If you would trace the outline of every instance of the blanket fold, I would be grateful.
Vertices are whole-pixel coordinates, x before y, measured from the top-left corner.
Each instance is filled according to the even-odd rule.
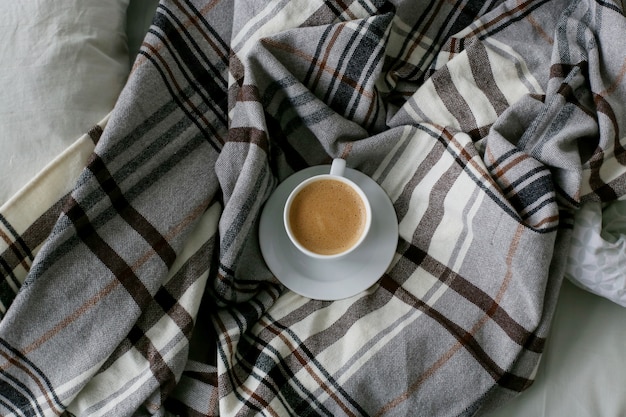
[[[403,415],[466,416],[483,414],[531,386],[546,339],[565,268],[574,214],[583,202],[623,200],[626,189],[624,51],[616,46],[626,30],[621,3],[579,0],[434,2],[384,1],[244,1],[162,0],[126,85],[104,129],[92,131],[93,153],[81,151],[84,170],[72,170],[73,185],[54,188],[39,211],[21,210],[33,200],[18,198],[0,215],[3,240],[0,337],[0,415],[229,416],[260,415],[399,416]],[[300,169],[328,162],[338,156],[377,181],[392,200],[400,225],[396,255],[386,273],[371,288],[352,298],[331,302],[308,299],[286,290],[266,267],[259,248],[258,223],[263,204],[281,181]],[[67,170],[61,157],[53,172]],[[30,196],[44,188],[33,185]],[[37,238],[25,236],[37,228]]]

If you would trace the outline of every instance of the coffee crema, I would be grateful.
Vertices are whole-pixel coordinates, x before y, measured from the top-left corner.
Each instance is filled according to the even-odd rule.
[[[349,250],[357,243],[364,231],[366,223],[366,208],[359,194],[348,185],[338,180],[330,179],[322,179],[306,185],[293,199],[288,215],[288,219],[292,235],[302,246],[312,252],[322,255],[334,255]]]

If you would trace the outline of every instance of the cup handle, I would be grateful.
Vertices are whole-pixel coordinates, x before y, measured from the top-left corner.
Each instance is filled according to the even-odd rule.
[[[337,158],[333,159],[332,164],[330,170],[330,175],[339,176],[344,176],[344,173],[346,165],[346,160],[342,158]]]

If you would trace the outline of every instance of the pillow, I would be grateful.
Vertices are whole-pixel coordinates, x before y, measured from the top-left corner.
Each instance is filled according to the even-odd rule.
[[[0,202],[1,206],[52,160],[110,112],[127,78],[130,68],[125,23],[128,0],[63,0],[47,1],[22,0],[0,2],[0,91]]]
[[[584,204],[576,214],[566,272],[566,277],[579,287],[608,299],[626,308],[626,241],[626,201],[616,201],[603,206],[597,202],[589,202]]]

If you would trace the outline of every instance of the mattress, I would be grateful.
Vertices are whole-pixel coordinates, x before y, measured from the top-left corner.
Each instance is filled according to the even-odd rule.
[[[36,325],[23,314],[10,314],[15,293],[27,293],[30,288],[37,288],[39,276],[72,269],[72,260],[55,265],[63,241],[72,242],[66,235],[69,226],[63,222],[63,212],[75,220],[73,228],[82,221],[77,214],[80,207],[93,211],[97,204],[108,204],[97,201],[90,206],[95,194],[89,194],[85,190],[97,175],[95,165],[101,170],[108,166],[106,153],[102,163],[97,155],[93,154],[95,146],[103,146],[100,138],[104,134],[105,143],[108,129],[132,137],[132,123],[139,119],[150,121],[148,115],[151,106],[142,104],[142,100],[150,101],[151,89],[158,90],[166,87],[157,83],[157,76],[150,83],[134,85],[150,59],[160,55],[154,51],[164,33],[163,23],[153,24],[159,1],[147,0],[116,1],[104,6],[99,2],[64,2],[64,8],[49,8],[35,2],[23,2],[23,10],[5,4],[1,27],[13,35],[15,42],[7,42],[2,51],[4,57],[9,57],[13,65],[3,64],[6,71],[12,70],[11,78],[8,75],[2,81],[4,91],[9,91],[0,110],[6,134],[0,139],[0,145],[6,150],[2,156],[0,215],[5,229],[2,229],[4,242],[3,253],[3,268],[7,271],[0,291],[0,322],[1,341],[11,340],[16,347],[21,333],[14,329],[29,328]],[[359,385],[350,385],[354,379],[347,377],[343,387],[340,378],[337,382],[327,374],[311,372],[309,367],[325,369],[321,364],[346,362],[337,366],[339,374],[350,375],[350,372],[357,374],[361,361],[371,364],[377,360],[385,364],[390,359],[383,356],[377,359],[374,353],[371,359],[364,346],[351,357],[342,350],[333,351],[331,348],[314,357],[308,365],[305,362],[302,373],[308,369],[312,377],[299,379],[299,375],[288,375],[292,367],[276,358],[283,354],[281,348],[295,354],[289,360],[306,362],[306,359],[315,356],[306,350],[308,344],[298,339],[299,335],[308,334],[301,326],[317,326],[309,321],[304,313],[306,306],[315,303],[285,290],[274,280],[268,278],[269,271],[264,271],[259,278],[252,267],[242,273],[254,276],[254,280],[269,281],[263,296],[251,301],[240,294],[236,298],[217,284],[215,290],[223,304],[208,305],[190,292],[180,295],[175,300],[172,295],[177,291],[164,285],[169,291],[159,290],[157,300],[172,306],[183,305],[185,309],[196,312],[197,317],[214,314],[214,309],[222,308],[234,310],[238,302],[246,306],[231,317],[204,321],[193,317],[196,328],[194,338],[189,337],[189,347],[175,349],[189,349],[189,356],[195,359],[177,368],[170,356],[159,363],[164,365],[159,368],[154,362],[131,361],[132,349],[122,347],[130,341],[140,347],[153,340],[157,345],[147,349],[156,357],[167,348],[174,349],[182,339],[174,337],[161,345],[157,336],[145,336],[150,331],[167,333],[172,329],[165,323],[167,317],[161,319],[164,322],[155,326],[144,334],[142,325],[148,327],[149,319],[140,319],[118,347],[112,345],[107,355],[101,357],[82,369],[82,372],[66,379],[59,377],[64,383],[56,389],[68,398],[74,400],[69,409],[79,415],[95,415],[113,410],[120,415],[132,415],[127,409],[107,408],[101,398],[117,398],[109,403],[127,405],[123,400],[123,389],[137,389],[141,404],[135,404],[136,409],[144,413],[165,413],[161,415],[174,415],[171,410],[177,410],[182,415],[216,415],[217,410],[224,415],[240,413],[242,415],[264,415],[271,410],[282,416],[277,401],[288,410],[291,396],[296,398],[311,390],[308,397],[303,397],[320,407],[314,410],[320,413],[324,410],[333,413],[322,406],[333,401],[344,405],[337,409],[346,415],[367,415],[368,400],[346,400],[344,404],[336,398],[346,394],[346,391],[368,393],[366,396],[376,403],[376,391],[359,379]],[[477,394],[468,402],[466,392],[457,392],[446,383],[451,380],[439,376],[433,383],[433,393],[437,387],[441,391],[436,395],[421,394],[418,389],[408,389],[416,384],[411,380],[394,381],[393,375],[388,375],[384,368],[376,369],[375,378],[380,378],[382,384],[396,382],[405,387],[398,388],[396,392],[415,392],[415,403],[407,402],[401,395],[392,400],[384,399],[394,405],[382,410],[380,415],[412,415],[420,409],[419,415],[430,415],[424,410],[432,407],[433,415],[486,415],[491,417],[536,416],[626,416],[626,397],[623,389],[626,386],[626,375],[621,371],[626,368],[626,357],[622,347],[626,345],[626,252],[623,240],[626,239],[626,202],[623,197],[611,202],[584,201],[569,221],[568,238],[562,242],[564,250],[554,249],[554,256],[563,262],[560,275],[563,281],[554,287],[554,306],[546,296],[546,309],[554,308],[554,313],[536,307],[527,315],[544,314],[550,318],[544,323],[538,317],[534,322],[541,329],[531,335],[541,337],[545,331],[545,344],[531,360],[526,357],[511,365],[511,370],[528,369],[527,380],[519,392],[501,394],[497,385]],[[245,68],[253,68],[251,72],[241,72],[241,80],[251,76],[261,87],[267,88],[266,95],[277,94],[280,90],[278,82],[268,88],[253,77],[281,68],[294,54],[306,55],[301,51],[306,50],[306,42],[291,37],[295,32],[291,27],[280,28],[281,23],[275,23],[277,26],[263,26],[261,15],[265,18],[279,12],[280,7],[291,2],[263,2],[263,5],[243,2],[235,9],[232,3],[216,3],[209,2],[199,14],[200,25],[212,26],[208,22],[211,21],[216,31],[223,31],[218,20],[211,20],[212,6],[226,11],[225,15],[240,16],[241,33],[233,33],[233,45],[244,45],[238,50],[241,56],[265,56],[265,49],[270,50],[276,61],[256,61],[255,58],[245,62]],[[237,223],[239,221],[234,213],[233,218],[219,218],[222,211],[229,213],[226,201],[238,207],[247,207],[255,202],[246,200],[245,194],[234,179],[237,176],[228,165],[243,167],[243,172],[254,178],[264,178],[256,165],[245,162],[256,157],[251,153],[232,159],[220,166],[221,159],[209,162],[217,167],[220,184],[227,192],[220,204],[202,205],[190,197],[188,204],[197,204],[196,215],[191,209],[189,219],[193,214],[197,219],[196,227],[191,230],[184,229],[187,222],[180,220],[177,230],[185,230],[185,243],[177,257],[196,267],[188,260],[198,256],[199,248],[213,248],[213,245],[225,245],[224,239],[240,251],[237,255],[219,252],[211,255],[222,258],[220,268],[228,269],[223,264],[227,262],[228,256],[247,256],[258,261],[258,248],[238,242],[239,237],[228,228],[224,228],[223,222]],[[408,155],[411,147],[417,147],[414,141],[399,142],[396,146],[387,146],[391,139],[374,141],[370,147],[367,138],[355,139],[361,132],[358,122],[345,126],[338,121],[342,134],[354,134],[355,138],[343,137],[342,141],[354,141],[355,151],[343,150],[347,154],[353,153],[359,156],[347,161],[376,178],[395,202],[401,201],[401,186],[394,183],[414,163],[409,159],[401,160],[403,154]],[[330,306],[326,304],[316,304],[320,327],[329,326],[319,332],[330,336],[338,345],[350,337],[352,331],[355,337],[363,337],[369,327],[348,314],[367,314],[353,308],[340,300]],[[538,20],[551,21],[553,18],[534,12],[544,10],[544,2],[534,2],[533,5],[521,6],[514,2],[475,2],[463,7],[473,10],[479,17],[474,23],[465,22],[467,25],[452,39],[464,39],[471,30],[479,32],[478,26],[489,17],[490,7],[494,14],[503,8],[509,11],[502,14],[508,16],[517,13],[534,27],[541,38],[547,36]],[[389,21],[396,25],[397,31],[386,31],[386,25],[392,24],[380,17],[389,12],[390,5],[380,7],[379,15],[375,18],[356,19],[355,15],[368,16],[368,5],[356,1],[340,18],[349,22],[344,30],[367,34],[366,38],[372,42],[376,35],[376,42],[389,36],[391,40],[410,32],[410,28],[402,26],[403,22],[389,17]],[[446,89],[444,81],[464,78],[461,73],[454,72],[456,64],[464,58],[455,60],[457,50],[441,51],[428,73],[423,74],[423,79],[436,74],[434,83],[427,88],[416,91],[416,105],[406,107],[420,112],[419,95],[423,93],[426,98],[431,91]],[[139,369],[133,377],[125,380],[125,385],[110,389],[115,386],[119,363],[127,363],[130,368],[143,366],[150,368],[147,372],[160,378],[168,367],[181,371],[171,377],[178,385],[175,389],[172,385],[168,390],[149,392],[154,386],[140,381],[145,378]],[[275,360],[282,377],[269,380],[295,380],[309,385],[306,388],[297,385],[283,396],[279,395],[264,408],[263,394],[257,394],[256,385],[275,383],[258,376],[266,371],[269,374]],[[228,108],[229,116],[241,125],[234,126],[238,133],[250,127],[246,123],[260,130],[266,128],[265,122],[244,115],[249,110],[253,116],[252,104],[256,99],[254,90],[243,90],[237,93],[246,97],[239,106]],[[525,47],[512,42],[509,46],[496,39],[489,45],[491,54],[500,53],[517,63],[510,70],[526,74],[526,65],[532,65],[531,61],[524,63],[521,56],[532,56],[520,50]],[[285,13],[285,22],[294,16],[307,15],[306,23],[300,22],[303,26],[307,26],[312,38],[330,36],[326,14],[291,10]],[[31,362],[39,359],[26,358],[31,350],[35,351],[50,339],[60,352],[65,342],[52,337],[54,326],[39,339],[39,344],[33,342],[21,350],[25,358],[22,367],[32,369],[49,369],[52,380],[59,375],[53,372],[55,366]],[[416,262],[415,259],[429,255],[429,250],[419,251],[420,245],[410,246],[411,237],[404,236],[400,243],[395,261],[401,266],[402,262]],[[129,182],[138,181],[127,189],[108,191],[114,206],[125,199],[115,201],[111,196],[140,195],[140,190],[151,185],[144,179],[134,179],[128,168],[120,168]],[[405,311],[406,316],[389,319],[384,331],[386,338],[392,339],[401,328],[412,329],[409,324],[410,314],[401,308],[390,309],[395,314]],[[147,275],[168,275],[171,280],[175,272],[182,276],[185,269],[174,261],[168,264],[171,270],[164,271],[145,260],[137,260],[141,265],[139,271],[146,261]],[[235,329],[244,327],[255,318],[256,311],[268,308],[272,315],[262,317],[255,328],[264,329],[246,339],[247,336],[237,334]],[[403,366],[410,369],[416,354],[399,343],[394,347],[393,342],[379,352],[392,352],[407,362]],[[144,151],[134,148],[131,140],[127,144],[133,157],[126,157],[113,147],[105,152],[118,152],[121,159],[143,160],[142,155],[159,152],[154,147],[146,146]],[[116,251],[123,253],[117,246],[132,243],[132,234],[126,235],[121,221],[113,220],[111,236],[121,233],[129,237],[125,242],[109,240],[108,243]],[[41,412],[34,415],[57,415],[68,405],[65,399],[56,405],[54,398],[40,407]],[[249,46],[244,35],[260,31],[261,35],[277,30],[279,34],[271,38],[274,43],[268,41]],[[192,3],[181,6],[177,2],[163,2],[160,16],[167,16],[176,22],[173,3],[182,9],[192,9]],[[70,281],[66,289],[49,288],[56,298],[66,295],[71,299],[73,292],[80,293],[76,283]],[[408,111],[395,113],[394,120],[376,122],[402,125],[405,120],[418,116]],[[27,31],[19,32],[16,28],[15,17],[25,12],[30,18],[27,24],[30,29],[30,34]],[[4,387],[15,386],[15,380],[21,383],[30,378],[27,371],[21,374],[6,373],[9,382]],[[276,334],[282,345],[276,345],[276,340],[266,346],[262,352],[256,351],[266,333]],[[215,356],[229,365],[231,360],[235,369],[212,368],[207,365]],[[166,200],[169,190],[177,188],[176,182],[163,182],[163,194],[155,193],[152,197]],[[394,205],[398,211],[423,210],[414,201]],[[226,389],[222,391],[203,390],[202,387],[224,383],[224,379],[230,378],[224,386],[238,388],[230,392]],[[273,173],[277,182],[292,173],[279,163]],[[315,101],[302,91],[291,97],[293,107],[306,100]],[[190,167],[181,178],[192,178],[204,173],[204,168]],[[349,336],[343,338],[333,333],[337,331],[332,323],[351,322],[354,325],[339,329]],[[454,404],[457,395],[459,404],[473,404],[468,407],[436,406],[435,396],[443,404],[445,401]],[[208,96],[191,104],[189,108],[212,107]],[[439,126],[429,124],[421,125],[422,134],[433,135]],[[603,5],[614,12],[616,9],[623,18],[622,4],[613,1]],[[416,51],[433,47],[426,45],[429,37],[415,32],[413,36],[426,36],[422,42],[416,42]],[[375,286],[362,296],[362,305],[375,299]],[[185,388],[191,392],[211,393],[209,398],[185,397]],[[277,155],[274,155],[279,160],[288,159],[283,153],[294,149],[285,146],[283,141]],[[79,25],[67,19],[70,10],[80,11]],[[323,85],[330,71],[321,71],[313,85]],[[265,200],[277,184],[266,185],[269,188],[258,195],[259,200]],[[244,289],[238,288],[244,294],[258,283],[246,281],[240,284]],[[408,14],[405,8],[411,6],[397,1],[398,16]],[[99,270],[95,264],[81,266],[86,275]],[[178,389],[182,394],[167,403],[165,399],[169,393]],[[394,285],[389,277],[383,279],[381,286],[387,291]],[[122,298],[111,298],[109,309],[119,308]],[[423,289],[408,279],[408,288],[418,294]],[[297,77],[312,77],[301,73],[298,65],[289,68]],[[203,49],[197,39],[192,42],[178,40],[182,44]],[[185,78],[162,71],[159,77],[172,77],[180,82]],[[450,287],[465,295],[465,300],[475,295],[473,291],[466,293],[449,283]],[[0,389],[0,407],[11,397]],[[281,314],[293,321],[293,328],[285,327]],[[79,203],[70,210],[66,199],[70,196]],[[245,354],[253,356],[257,362],[246,366]],[[337,151],[330,140],[325,151],[331,154]],[[220,346],[231,344],[241,346],[230,352]],[[109,340],[108,335],[99,335],[99,329],[91,329],[93,335]],[[215,347],[216,332],[222,331],[222,341]],[[370,339],[367,349],[385,342]],[[50,25],[50,19],[55,19],[56,27],[63,27],[65,31],[57,31]],[[45,35],[49,42],[44,46],[36,41]],[[271,107],[277,104],[269,99],[267,111],[279,111]],[[378,159],[374,156],[383,149],[387,157]],[[275,129],[271,123],[278,123],[276,119],[267,117],[270,129]],[[104,190],[107,186],[106,179],[97,178]],[[194,129],[188,126],[175,128],[177,132]],[[92,220],[96,224],[106,221],[103,216]],[[302,312],[302,324],[295,319],[299,310]],[[85,306],[95,303],[95,297],[83,302]],[[156,216],[165,225],[172,219]],[[343,32],[333,33],[336,38],[329,38],[337,42]],[[291,108],[281,104],[280,110],[289,113]],[[289,132],[289,126],[282,126],[277,132]],[[458,369],[441,374],[450,378]],[[626,51],[621,49],[621,62],[623,67]],[[17,363],[8,353],[4,357],[9,362]],[[472,44],[452,43],[462,49]],[[183,147],[173,156],[189,152]],[[11,366],[0,362],[1,369],[11,369]],[[428,311],[425,306],[415,307],[416,311]],[[176,324],[181,316],[169,315]],[[532,88],[533,80],[529,77],[524,80]],[[236,148],[240,139],[236,137],[231,142]],[[20,257],[11,253],[23,251],[27,254]],[[442,107],[441,112],[446,114],[455,112]],[[149,241],[154,231],[142,236]],[[4,342],[4,348],[10,353],[9,342]],[[301,8],[314,7],[302,1]],[[449,66],[451,68],[450,74],[440,69]],[[163,248],[155,250],[163,257],[171,256],[160,252]],[[280,387],[269,386],[270,390],[281,391]],[[426,348],[421,354],[428,358],[429,352]],[[236,360],[238,354],[244,357],[239,364]],[[297,409],[284,414],[298,415]],[[209,34],[203,41],[213,43]],[[209,125],[219,123],[199,119]],[[28,310],[25,306],[24,311],[35,311],[41,314],[41,309]],[[21,396],[27,388],[17,388]],[[324,132],[318,136],[331,135],[335,132]],[[211,67],[200,60],[197,65]],[[167,65],[154,64],[155,67],[168,68]],[[227,270],[215,274],[228,276]],[[246,411],[240,408],[242,403],[249,407]],[[74,35],[67,37],[59,35],[70,32]],[[404,408],[395,404],[413,404]],[[408,129],[397,134],[409,135]],[[433,295],[425,289],[424,297]],[[538,300],[543,300],[543,294],[536,295]],[[264,142],[255,136],[256,144]],[[467,211],[479,205],[468,205]],[[389,109],[396,104],[390,99]],[[33,123],[34,114],[40,123]],[[551,13],[555,12],[546,5],[545,8]],[[32,56],[24,56],[25,52],[32,52]],[[378,139],[379,132],[370,135]],[[45,374],[39,380],[48,381]],[[66,346],[65,349],[75,349],[75,346]],[[202,79],[211,86],[212,81]],[[236,62],[233,72],[239,69]],[[438,78],[442,73],[449,77]],[[232,90],[233,80],[228,81]],[[507,222],[502,221],[503,231]],[[412,236],[419,242],[419,235]],[[492,380],[484,385],[489,388]],[[188,284],[192,288],[199,283]],[[168,406],[159,408],[162,402]],[[234,340],[223,341],[231,336]],[[282,83],[288,83],[289,79],[282,80]],[[471,373],[477,370],[468,367]],[[106,266],[114,270],[115,265]],[[273,310],[266,306],[273,304]],[[535,81],[540,85],[544,80]],[[152,240],[153,246],[160,247]],[[371,45],[363,40],[363,45]],[[112,127],[108,123],[113,118]],[[140,217],[136,213],[132,219]],[[496,237],[496,229],[491,232]],[[20,295],[20,300],[28,295]],[[476,381],[484,381],[477,376]],[[249,15],[245,20],[241,16]],[[188,51],[182,47],[179,51]],[[33,56],[39,56],[39,62]],[[207,71],[219,71],[213,68]],[[400,158],[400,164],[394,158]],[[526,317],[522,311],[520,317]],[[431,347],[435,351],[439,346]],[[331,356],[325,357],[324,352]]]

